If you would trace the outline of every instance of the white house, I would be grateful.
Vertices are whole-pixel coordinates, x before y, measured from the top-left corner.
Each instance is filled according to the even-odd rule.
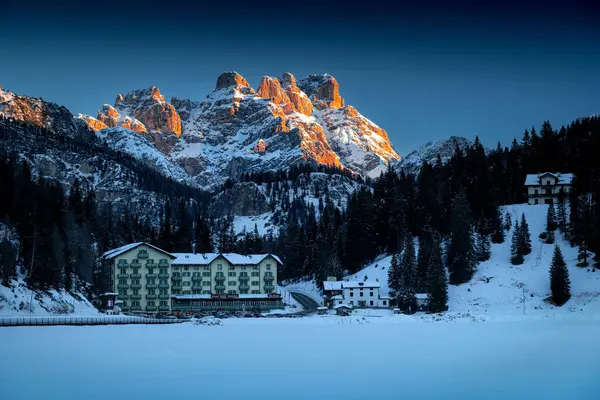
[[[537,204],[545,204],[556,203],[561,189],[567,194],[571,191],[573,176],[571,173],[558,173],[545,172],[537,174],[528,174],[526,177],[525,184],[527,191],[528,204],[532,205]]]
[[[324,296],[326,305],[333,307],[344,304],[352,307],[363,308],[385,308],[389,307],[389,297],[380,295],[380,283],[375,281],[324,281]]]

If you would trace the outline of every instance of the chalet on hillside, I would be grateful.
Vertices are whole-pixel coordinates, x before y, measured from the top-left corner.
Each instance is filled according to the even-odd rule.
[[[526,177],[525,184],[527,191],[528,204],[532,205],[539,204],[546,204],[557,203],[559,194],[562,190],[567,195],[570,191],[572,186],[573,174],[569,173],[558,173],[545,172],[537,174],[528,174]]]

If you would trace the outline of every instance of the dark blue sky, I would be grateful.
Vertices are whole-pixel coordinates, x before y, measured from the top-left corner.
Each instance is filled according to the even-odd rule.
[[[474,8],[474,2],[456,1],[451,6],[441,2],[401,2],[392,7],[376,0],[367,5],[270,2],[203,4],[137,2],[133,4],[109,0],[85,6],[55,2],[37,5],[27,1],[27,7],[0,1],[0,84],[10,90],[63,104],[73,111],[94,115],[103,103],[113,103],[117,93],[157,85],[169,100],[171,96],[202,99],[213,89],[218,75],[224,70],[237,70],[256,88],[263,75],[280,76],[285,70],[293,73],[298,79],[310,73],[331,73],[339,82],[341,95],[363,114],[387,130],[401,156],[426,141],[454,134],[474,138],[478,134],[486,145],[509,144],[513,136],[521,137],[524,129],[548,119],[557,127],[581,116],[600,112],[600,29],[598,9],[585,3],[571,2],[543,6],[543,2],[502,2],[503,7],[486,5]]]

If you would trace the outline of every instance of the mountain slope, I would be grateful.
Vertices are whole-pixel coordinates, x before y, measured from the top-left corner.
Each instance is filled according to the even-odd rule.
[[[502,207],[502,213],[508,211],[514,220],[524,213],[529,224],[532,244],[532,253],[527,256],[523,265],[517,266],[510,264],[510,246],[513,230],[507,233],[505,243],[492,245],[492,255],[491,259],[478,265],[474,277],[466,284],[449,287],[449,312],[466,313],[498,317],[516,316],[523,315],[523,301],[525,293],[525,315],[544,316],[570,312],[587,313],[600,313],[600,271],[592,272],[593,269],[577,267],[577,249],[572,247],[556,233],[556,242],[561,248],[570,273],[572,298],[562,307],[555,307],[544,301],[550,294],[549,270],[555,245],[544,244],[538,237],[545,229],[547,205],[530,206],[525,204]],[[381,294],[386,295],[390,292],[387,283],[387,276],[392,256],[384,256],[355,274],[350,275],[345,279],[374,281],[378,278],[382,285]]]
[[[457,147],[462,150],[473,144],[468,138],[455,136],[447,137],[434,141],[430,141],[420,146],[420,147],[404,156],[401,160],[393,164],[397,170],[404,169],[405,173],[411,173],[416,175],[420,170],[422,163],[425,161],[432,165],[436,163],[438,153],[443,164],[447,162],[453,155]]]

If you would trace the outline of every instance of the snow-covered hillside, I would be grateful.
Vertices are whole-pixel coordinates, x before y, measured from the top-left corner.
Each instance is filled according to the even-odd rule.
[[[547,205],[534,205],[519,204],[502,207],[502,213],[508,211],[514,220],[524,212],[530,228],[532,247],[532,253],[525,257],[524,265],[514,266],[509,262],[512,230],[507,233],[505,242],[501,244],[493,244],[491,259],[478,265],[476,273],[470,282],[462,285],[449,287],[449,312],[497,317],[525,315],[549,316],[572,312],[585,313],[600,313],[600,270],[594,272],[593,268],[585,268],[577,267],[577,249],[570,246],[557,231],[556,243],[560,246],[569,269],[571,284],[571,299],[562,307],[555,307],[544,301],[550,294],[550,285],[549,270],[555,245],[544,244],[539,236],[545,229]],[[381,295],[388,295],[387,276],[392,256],[381,256],[368,266],[360,271],[344,278],[348,280],[379,280],[382,286]],[[287,286],[292,290],[296,287],[317,297],[321,296],[312,283]]]
[[[34,291],[27,287],[21,280],[11,282],[9,287],[0,284],[0,317],[11,316],[24,316],[31,315],[40,316],[61,314],[82,315],[98,315],[98,311],[82,294],[72,294],[63,290]]]

